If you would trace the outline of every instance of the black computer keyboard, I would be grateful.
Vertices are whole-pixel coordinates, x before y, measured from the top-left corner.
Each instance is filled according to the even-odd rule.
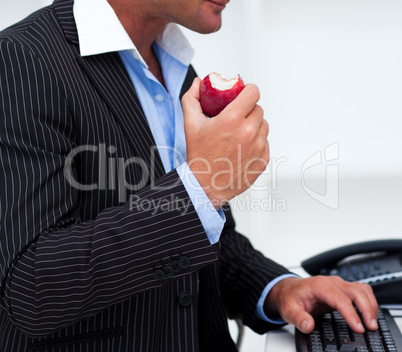
[[[393,318],[387,309],[381,308],[379,312],[378,321],[379,329],[374,332],[368,330],[363,334],[354,333],[347,325],[345,321],[337,311],[326,314],[316,319],[315,329],[312,333],[307,335],[302,333],[296,329],[295,339],[297,352],[402,352],[402,336]]]

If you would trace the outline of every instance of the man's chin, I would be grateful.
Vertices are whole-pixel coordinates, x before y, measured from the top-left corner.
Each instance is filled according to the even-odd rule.
[[[208,34],[216,32],[221,28],[222,24],[222,20],[220,14],[219,15],[215,15],[208,17],[206,21],[195,26],[191,26],[195,28],[189,28],[199,33],[204,34]],[[214,17],[216,18],[214,20],[213,16]]]

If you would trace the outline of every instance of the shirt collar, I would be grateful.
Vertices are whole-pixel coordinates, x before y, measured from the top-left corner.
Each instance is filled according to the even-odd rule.
[[[75,0],[73,11],[78,33],[80,52],[82,56],[96,55],[99,54],[124,50],[129,50],[137,60],[147,67],[145,62],[119,20],[113,9],[110,5],[107,0]],[[180,29],[178,25],[171,23],[166,26],[165,31],[156,38],[156,43],[169,54],[188,67],[195,53],[190,44]]]

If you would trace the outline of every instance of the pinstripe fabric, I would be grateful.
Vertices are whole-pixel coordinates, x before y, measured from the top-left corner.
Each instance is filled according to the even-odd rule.
[[[0,255],[0,352],[45,351],[200,351],[236,351],[228,332],[225,315],[240,316],[256,331],[262,332],[272,327],[255,319],[255,308],[260,294],[266,283],[287,270],[259,255],[244,237],[235,232],[230,210],[225,210],[228,218],[219,246],[211,246],[188,196],[175,170],[165,175],[150,131],[129,78],[118,55],[114,53],[83,58],[79,57],[77,34],[72,13],[72,1],[56,0],[53,5],[41,10],[0,34]],[[192,263],[162,278],[155,276],[156,272],[171,267],[185,256]],[[191,68],[182,91],[187,90],[195,75]],[[87,189],[77,189],[72,180]],[[187,294],[187,303],[182,301],[183,293]]]

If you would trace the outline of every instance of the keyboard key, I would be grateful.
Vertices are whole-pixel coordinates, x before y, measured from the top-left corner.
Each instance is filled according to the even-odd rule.
[[[356,346],[350,345],[341,345],[340,350],[339,348],[339,352],[357,352],[357,350]]]

